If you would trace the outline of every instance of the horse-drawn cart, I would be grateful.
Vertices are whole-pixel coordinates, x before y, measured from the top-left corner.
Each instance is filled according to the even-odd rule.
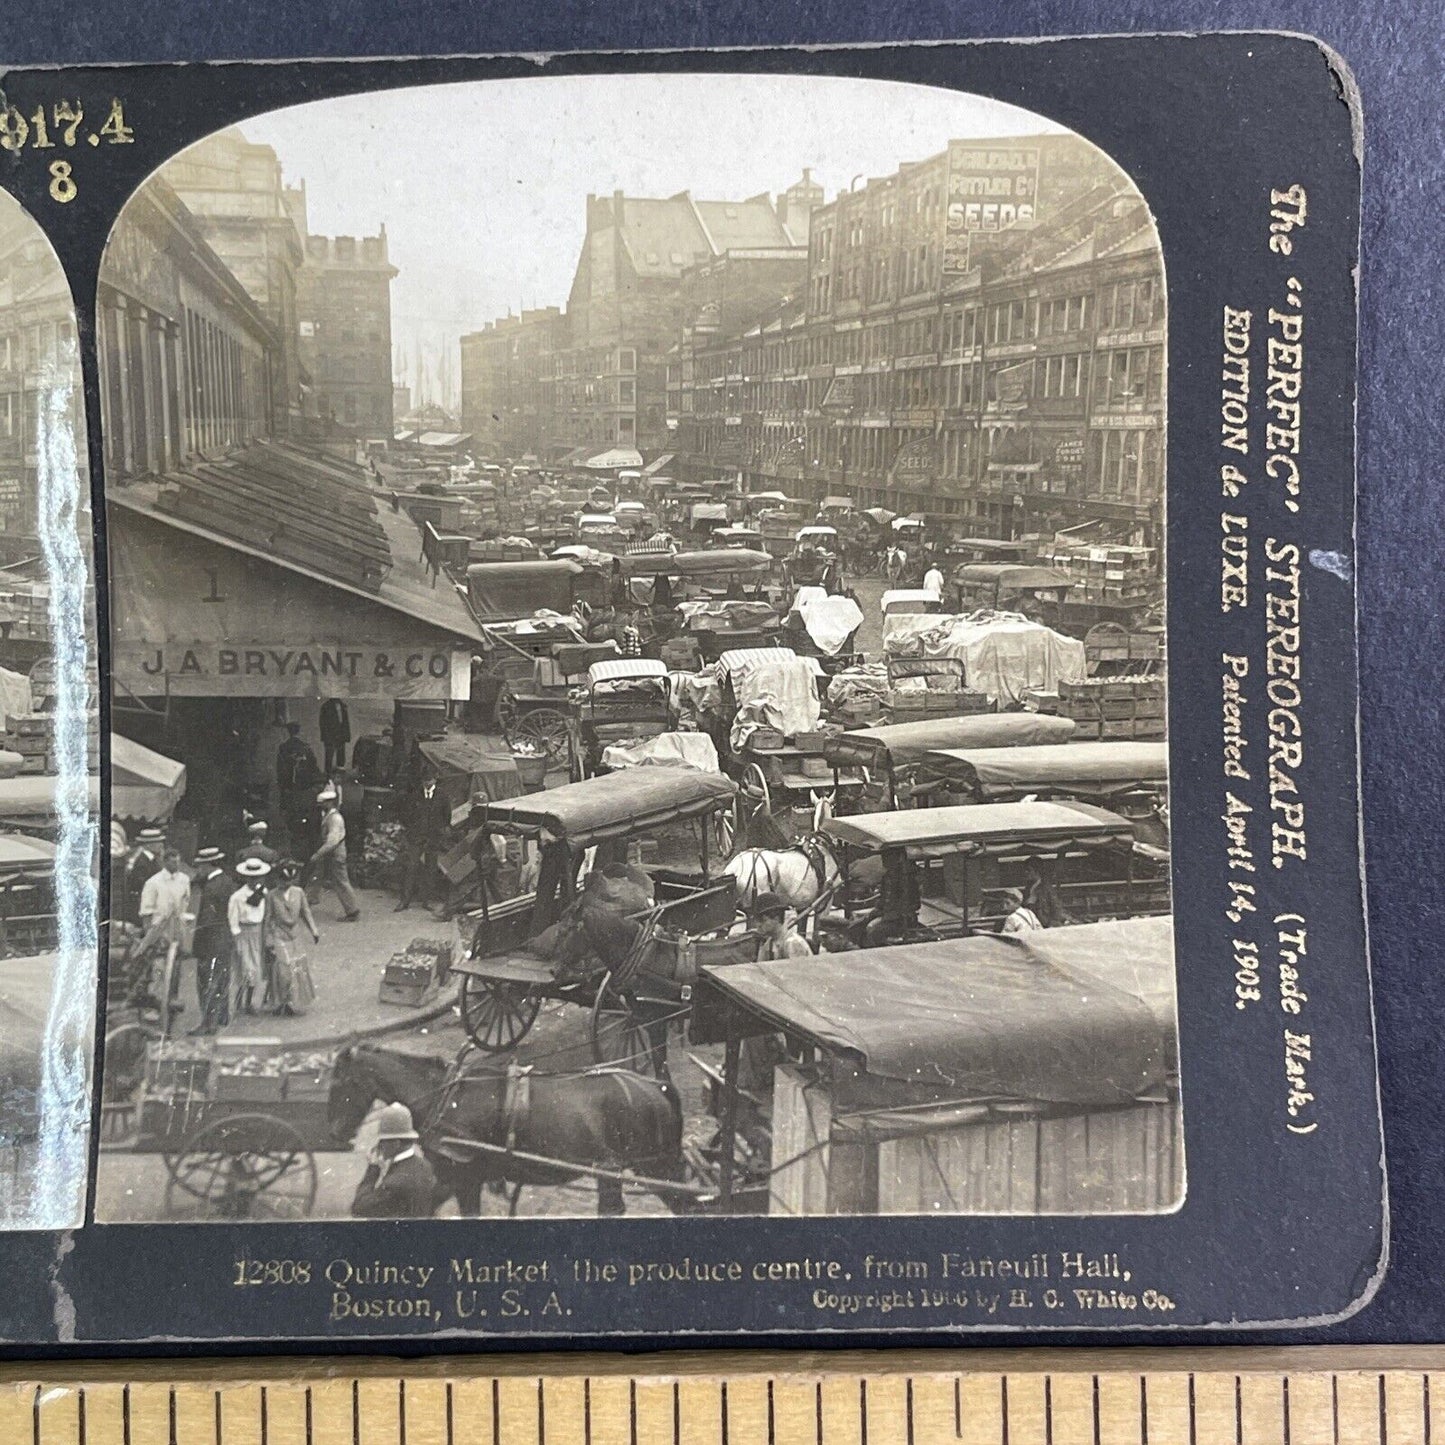
[[[651,767],[610,774],[476,810],[472,824],[495,834],[522,838],[538,848],[536,890],[499,904],[486,903],[468,918],[475,926],[471,946],[452,967],[462,978],[460,1000],[463,1023],[479,1049],[495,1054],[513,1049],[530,1031],[545,1001],[560,1000],[589,1009],[593,1058],[660,1064],[656,1027],[687,1002],[679,982],[681,941],[729,930],[735,917],[734,887],[711,885],[710,844],[723,832],[730,843],[737,788],[726,777],[685,768]],[[699,872],[658,865],[649,872],[625,864],[631,840],[690,830],[699,852]],[[596,850],[587,883],[579,888],[578,872],[588,850]]]
[[[829,958],[827,969],[808,969],[806,987],[792,959],[702,970],[698,1007],[726,1052],[718,1080],[720,1203],[725,1214],[758,1207],[740,1194],[736,1161],[747,1114],[765,1114],[771,1154],[761,1169],[769,1214],[1096,1214],[1165,1212],[1179,1204],[1184,1179],[1171,918],[1162,917],[860,951]],[[775,1061],[763,1078],[742,1080],[758,1068],[743,1050],[749,1040],[771,1052]]]
[[[323,1054],[289,1054],[278,1039],[237,1039],[191,1047],[159,1041],[148,1050],[145,1083],[132,1150],[161,1156],[168,1172],[164,1217],[175,1220],[294,1220],[308,1216],[315,1202],[317,1185],[316,1153],[348,1149],[332,1136],[327,1113],[331,1060]]]

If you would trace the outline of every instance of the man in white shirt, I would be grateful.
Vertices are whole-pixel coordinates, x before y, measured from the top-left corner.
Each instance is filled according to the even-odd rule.
[[[942,599],[945,583],[944,575],[935,561],[931,561],[923,579],[923,590],[928,592],[935,598]]]
[[[360,918],[360,908],[348,876],[345,821],[339,809],[337,791],[329,785],[316,796],[324,811],[321,823],[321,842],[310,861],[322,886],[331,888],[335,892],[343,910],[343,921],[352,922]]]
[[[140,951],[143,956],[155,949],[165,951],[173,947],[178,955],[184,945],[191,886],[190,877],[180,870],[180,855],[173,847],[164,851],[162,868],[147,879],[143,886],[138,910],[141,927],[145,930]],[[180,968],[173,963],[170,969],[170,1012],[179,1012]]]

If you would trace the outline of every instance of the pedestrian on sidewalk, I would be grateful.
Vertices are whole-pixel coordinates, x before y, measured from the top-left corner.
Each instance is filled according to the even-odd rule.
[[[349,879],[347,868],[346,825],[338,804],[338,796],[334,787],[328,785],[317,796],[316,801],[324,810],[321,822],[321,843],[308,861],[321,886],[335,892],[342,909],[343,921],[353,922],[360,918],[360,909]]]
[[[238,862],[251,857],[259,857],[274,869],[279,861],[279,855],[268,843],[268,824],[264,820],[252,817],[248,813],[246,821],[247,842],[238,856]]]
[[[292,851],[297,852],[305,846],[311,792],[324,778],[313,750],[300,735],[300,724],[293,721],[286,725],[287,735],[278,748],[276,758],[276,773],[279,804]]]
[[[304,1014],[315,1000],[316,991],[307,954],[298,935],[303,924],[315,943],[319,944],[320,936],[304,890],[299,884],[300,866],[292,858],[280,861],[275,873],[276,883],[268,898],[265,940],[273,965],[273,999],[277,1014],[292,1017]]]
[[[230,1022],[231,938],[228,922],[228,907],[233,885],[223,866],[224,856],[219,848],[210,846],[200,849],[193,863],[192,898],[196,913],[192,945],[192,951],[196,961],[196,985],[201,1018],[191,1035],[212,1035]]]
[[[191,890],[191,878],[180,869],[180,855],[176,849],[167,846],[162,856],[162,867],[145,881],[139,901],[139,917],[144,936],[139,950],[144,957],[157,950],[170,958],[169,1007],[172,1014],[182,1011],[179,1001],[180,977],[179,956],[185,946]]]
[[[346,750],[351,737],[349,711],[346,702],[339,698],[328,698],[321,703],[319,718],[319,728],[323,749],[323,768],[327,778],[332,776],[346,764]]]
[[[265,923],[267,911],[266,879],[271,872],[270,865],[257,857],[239,862],[235,871],[241,882],[228,899],[227,916],[237,972],[237,1013],[257,1014],[256,995],[263,983],[265,963]]]
[[[438,794],[436,777],[428,776],[422,783],[420,790],[408,796],[404,804],[402,816],[403,830],[399,899],[394,911],[406,911],[418,895],[423,904],[431,903],[438,878],[439,853],[450,823],[449,810],[443,797]]]

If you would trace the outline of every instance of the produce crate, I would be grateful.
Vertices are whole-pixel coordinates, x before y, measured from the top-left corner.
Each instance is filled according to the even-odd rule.
[[[379,992],[379,1002],[416,1007],[428,1002],[437,992],[451,965],[451,945],[444,941],[421,938],[412,939],[405,952],[393,955],[384,970]]]

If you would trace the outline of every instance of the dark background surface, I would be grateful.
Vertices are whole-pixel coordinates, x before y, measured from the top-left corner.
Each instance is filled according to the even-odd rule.
[[[1437,1205],[1442,1166],[1439,1132],[1445,1105],[1439,1024],[1445,994],[1436,957],[1445,897],[1437,862],[1442,793],[1439,750],[1441,489],[1445,472],[1439,354],[1441,184],[1445,150],[1439,94],[1445,56],[1445,23],[1439,4],[938,4],[860,7],[846,14],[798,3],[738,4],[712,11],[664,4],[529,6],[446,4],[400,8],[358,1],[321,5],[173,3],[63,9],[33,0],[10,0],[0,18],[0,58],[10,65],[297,56],[373,56],[599,48],[793,44],[1234,29],[1290,30],[1315,34],[1341,52],[1359,84],[1365,117],[1359,396],[1359,588],[1364,790],[1372,951],[1390,1182],[1391,1268],[1382,1289],[1362,1312],[1331,1330],[1240,1334],[1239,1340],[1437,1341],[1445,1337],[1445,1298],[1436,1283],[1445,1265],[1445,1219]]]

